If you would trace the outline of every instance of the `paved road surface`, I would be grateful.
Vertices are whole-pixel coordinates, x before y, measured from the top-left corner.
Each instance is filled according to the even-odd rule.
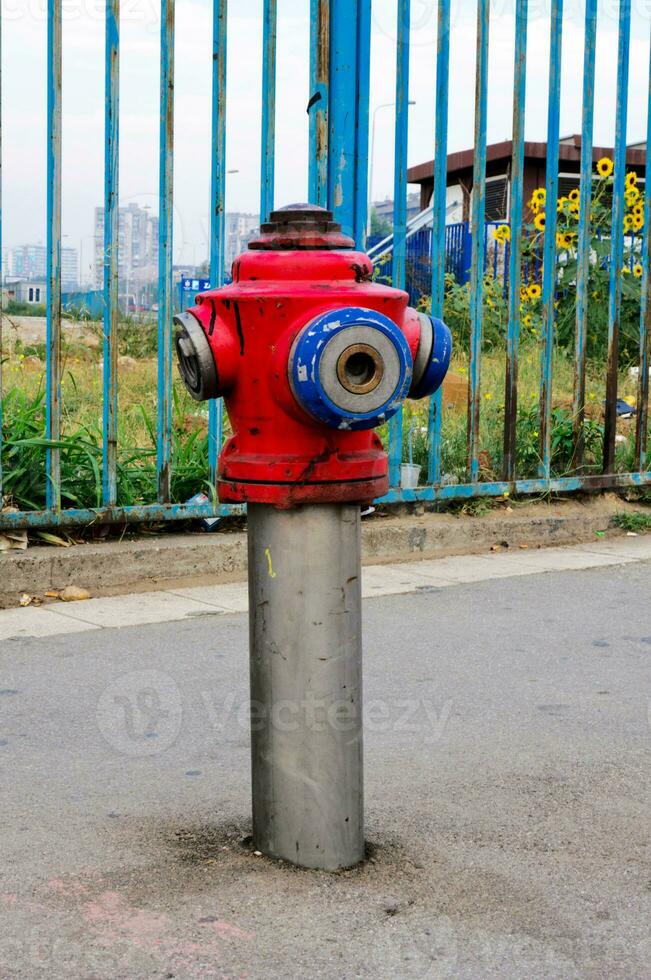
[[[651,563],[483,581],[365,601],[366,754],[369,860],[363,868],[335,875],[301,871],[254,855],[248,841],[247,621],[243,615],[200,614],[180,622],[4,641],[0,644],[0,978],[342,977],[407,978],[651,978],[651,785]]]

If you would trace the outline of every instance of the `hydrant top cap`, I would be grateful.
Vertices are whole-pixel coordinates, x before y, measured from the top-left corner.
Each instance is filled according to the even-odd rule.
[[[309,204],[293,204],[271,213],[269,222],[261,224],[260,236],[248,243],[251,250],[354,249],[355,245],[354,241],[342,233],[340,224],[334,221],[332,212],[318,206]]]

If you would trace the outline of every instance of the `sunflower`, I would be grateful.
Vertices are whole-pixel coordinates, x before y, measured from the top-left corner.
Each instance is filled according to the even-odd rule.
[[[626,205],[630,208],[634,206],[640,197],[640,193],[637,187],[632,187],[627,189],[625,193],[625,199]]]
[[[597,170],[600,176],[604,178],[611,176],[614,169],[613,161],[607,157],[600,158],[597,163]]]
[[[574,216],[578,216],[580,208],[578,202],[571,200],[568,206],[568,211]]]
[[[625,234],[632,230],[634,222],[633,215],[625,215],[623,222],[623,229]]]
[[[569,202],[569,197],[563,196],[558,199],[557,206],[557,211],[559,214],[563,213],[565,205]]]
[[[633,275],[637,278],[641,278],[643,274],[643,269],[642,264],[638,263],[634,265],[633,271]]]
[[[632,210],[634,217],[644,217],[644,205],[640,202],[635,205]]]
[[[633,231],[637,232],[642,230],[644,226],[644,219],[643,215],[634,215],[633,220]]]
[[[537,283],[533,283],[528,286],[527,290],[529,299],[534,300],[538,299],[542,296],[542,291],[541,286]]]
[[[526,327],[531,327],[533,320],[531,314],[527,314],[523,319],[523,325]]]
[[[546,189],[541,187],[533,191],[531,201],[538,205],[540,207],[544,207],[546,202]]]
[[[505,242],[509,242],[511,238],[510,225],[502,224],[497,227],[493,232],[493,237],[499,244],[503,244]]]
[[[631,274],[631,270],[629,266],[624,266],[621,273],[623,277]]]
[[[572,240],[569,235],[563,233],[557,232],[556,237],[556,245],[558,249],[562,250],[566,250],[570,248],[572,244]]]
[[[577,202],[577,204],[580,200],[580,191],[578,188],[574,188],[574,189],[570,191],[569,196],[570,201]]]
[[[625,183],[626,187],[630,189],[635,187],[637,183],[637,174],[635,171],[631,171],[626,174]]]
[[[544,231],[546,222],[545,215],[543,211],[535,215],[534,221],[534,225],[538,231]]]

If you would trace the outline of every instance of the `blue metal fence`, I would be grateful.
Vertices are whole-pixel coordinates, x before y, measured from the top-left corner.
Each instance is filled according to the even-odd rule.
[[[500,479],[480,480],[482,366],[485,272],[490,270],[491,254],[481,236],[446,228],[446,184],[452,0],[437,0],[435,127],[432,136],[435,163],[432,228],[408,240],[406,233],[407,167],[411,0],[397,0],[394,187],[395,221],[391,274],[394,284],[405,286],[407,266],[428,253],[418,272],[421,295],[429,295],[434,316],[444,314],[445,274],[453,264],[461,279],[470,273],[470,324],[466,479],[454,484],[441,478],[443,420],[441,392],[431,399],[427,429],[428,460],[426,485],[408,490],[399,488],[399,471],[403,448],[402,416],[396,416],[389,430],[391,489],[385,501],[462,499],[480,495],[525,494],[650,484],[647,449],[651,285],[649,237],[651,194],[645,184],[636,440],[632,471],[615,472],[619,332],[622,295],[623,235],[612,234],[609,272],[607,389],[602,474],[585,475],[581,470],[586,393],[586,341],[590,316],[588,285],[592,234],[590,212],[593,169],[593,139],[597,0],[585,0],[585,41],[576,320],[575,384],[573,417],[576,473],[557,478],[552,475],[553,360],[557,274],[555,206],[548,208],[542,260],[543,326],[540,343],[539,474],[535,479],[520,479],[517,472],[518,368],[521,326],[520,291],[523,273],[523,175],[529,0],[516,0],[510,213],[511,241],[502,258],[508,303],[505,355],[504,455]],[[47,44],[47,217],[46,510],[0,513],[0,527],[70,525],[101,521],[174,520],[225,512],[216,502],[197,506],[172,502],[172,386],[174,83],[175,0],[161,0],[160,73],[160,149],[158,330],[157,500],[133,507],[118,507],[118,288],[118,265],[120,0],[105,0],[105,198],[102,506],[95,509],[62,509],[59,441],[61,433],[61,376],[62,0],[47,0],[48,23]],[[372,0],[310,0],[310,87],[308,101],[310,199],[331,208],[344,228],[363,248],[367,221],[371,26]],[[223,282],[228,19],[227,0],[213,0],[211,183],[211,281],[214,286]],[[275,159],[277,0],[261,0],[262,78],[260,209],[263,217],[273,208]],[[491,93],[488,74],[491,5],[489,0],[476,0],[477,30],[472,228],[485,229],[487,117]],[[625,201],[627,109],[636,92],[629,92],[631,0],[619,0],[616,134],[611,227],[621,229]],[[557,201],[564,0],[551,0],[546,184],[547,202]],[[221,401],[209,406],[207,476],[214,486],[224,424]],[[651,173],[651,137],[646,144],[647,175]]]

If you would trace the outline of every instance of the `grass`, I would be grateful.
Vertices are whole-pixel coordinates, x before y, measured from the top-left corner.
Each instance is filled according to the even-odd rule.
[[[617,527],[629,532],[642,533],[651,531],[651,515],[637,512],[623,512],[614,515],[613,522]]]
[[[156,444],[157,380],[155,327],[129,323],[121,325],[119,370],[118,503],[125,506],[152,503],[156,498]],[[101,347],[91,325],[88,340],[67,343],[64,353],[62,381],[62,433],[60,443],[63,506],[94,507],[101,505],[102,435],[102,380]],[[6,495],[15,506],[28,509],[44,507],[46,441],[43,436],[45,425],[44,346],[38,344],[27,347],[18,343],[4,357],[3,469]],[[192,401],[174,370],[173,405],[173,467],[172,492],[175,503],[185,501],[199,491],[210,492],[207,464],[207,406]],[[501,478],[505,363],[503,352],[487,351],[482,362],[482,409],[480,429],[480,480]],[[523,347],[520,361],[517,468],[519,478],[536,476],[539,463],[538,444],[539,350],[532,345]],[[553,472],[562,476],[573,470],[572,400],[573,362],[560,350],[554,358]],[[450,481],[466,481],[466,411],[458,409],[444,412],[442,435],[442,471]],[[602,408],[605,395],[603,367],[588,366],[586,440],[586,473],[599,467],[603,429]],[[421,465],[424,479],[427,471],[427,403],[407,403],[404,413],[404,433],[413,428],[413,460]],[[634,421],[620,423],[627,440],[618,447],[617,468],[623,471],[633,469]],[[462,377],[468,373],[465,355],[456,354],[451,370]],[[620,395],[635,395],[635,383],[622,373]]]

